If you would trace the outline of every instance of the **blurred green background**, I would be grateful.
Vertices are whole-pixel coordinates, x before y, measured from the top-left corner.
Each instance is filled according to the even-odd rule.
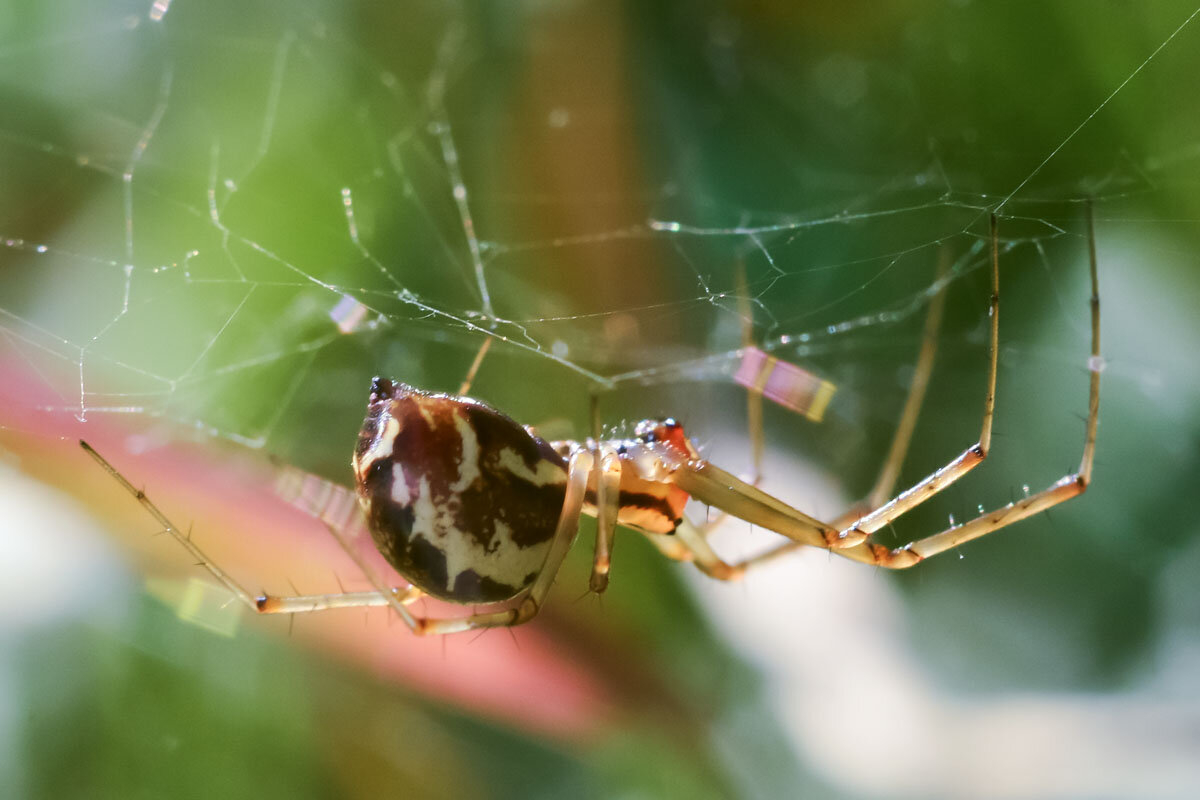
[[[0,464],[0,782],[21,797],[1193,797],[1200,792],[1200,547],[1197,542],[1200,159],[1200,26],[1189,3],[471,3],[173,2],[4,3],[0,8]],[[471,392],[552,437],[586,437],[590,392],[612,431],[656,414],[679,417],[708,457],[733,472],[750,469],[743,391],[732,382],[748,299],[757,342],[839,386],[822,424],[767,407],[767,490],[827,518],[871,488],[905,398],[939,256],[953,263],[934,379],[901,480],[907,486],[976,441],[985,375],[987,215],[998,212],[1003,242],[1000,379],[993,456],[977,472],[880,535],[889,545],[918,537],[1047,485],[1078,465],[1087,401],[1087,198],[1094,198],[1105,354],[1095,486],[1084,498],[896,576],[807,552],[732,586],[707,583],[628,532],[619,536],[610,591],[585,598],[589,520],[543,616],[510,634],[418,642],[378,611],[287,623],[222,618],[217,632],[179,618],[176,599],[198,570],[73,445],[92,439],[252,589],[333,591],[346,566],[326,562],[325,533],[285,516],[252,488],[281,461],[341,483],[372,374],[454,392],[483,341],[493,340]],[[765,540],[731,522],[717,545],[731,555],[754,552]]]

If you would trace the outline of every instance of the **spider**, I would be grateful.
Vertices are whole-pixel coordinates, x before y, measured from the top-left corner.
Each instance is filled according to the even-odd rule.
[[[1093,223],[1088,215],[1092,295],[1089,411],[1081,466],[1042,491],[896,549],[870,542],[870,535],[958,480],[986,458],[990,444],[997,372],[999,289],[999,251],[995,216],[991,223],[991,283],[987,381],[980,440],[941,468],[886,502],[875,494],[889,480],[882,477],[867,508],[853,509],[830,523],[811,517],[702,458],[678,422],[668,418],[642,421],[630,439],[549,442],[491,406],[465,396],[429,393],[382,377],[374,379],[352,462],[358,499],[376,548],[411,585],[401,590],[383,584],[333,524],[327,526],[375,587],[375,591],[299,596],[252,596],[210,559],[139,490],[84,441],[80,445],[244,605],[258,612],[291,614],[339,607],[389,605],[416,634],[440,634],[525,623],[537,615],[576,535],[581,512],[598,518],[590,588],[597,593],[606,588],[615,529],[619,525],[641,532],[671,558],[690,561],[709,576],[724,580],[740,579],[751,567],[803,546],[818,547],[845,558],[890,569],[903,569],[1084,493],[1091,479],[1098,418],[1100,357],[1098,284]],[[704,529],[691,524],[683,514],[690,498],[782,535],[787,540],[771,551],[735,564],[724,561],[709,547]],[[407,607],[422,594],[461,604],[507,604],[505,608],[447,618],[423,618]],[[910,401],[897,442],[910,434],[921,392],[910,391]],[[892,481],[906,441],[896,445],[883,471]]]

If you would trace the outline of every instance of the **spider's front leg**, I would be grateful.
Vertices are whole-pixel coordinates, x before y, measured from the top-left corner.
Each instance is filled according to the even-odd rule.
[[[967,522],[917,540],[903,547],[892,549],[866,542],[837,552],[849,558],[889,568],[900,569],[912,566],[927,558],[1013,524],[1083,494],[1090,483],[1094,460],[1099,414],[1100,371],[1103,364],[1100,347],[1100,304],[1097,257],[1092,204],[1087,204],[1087,222],[1091,292],[1090,302],[1091,330],[1091,349],[1088,361],[1089,383],[1089,399],[1083,451],[1078,471],[1065,475],[1049,487],[1003,507],[986,512]],[[996,369],[995,354],[995,325],[994,320],[989,383],[991,390],[988,396],[983,438],[990,437],[991,417]],[[993,217],[993,316],[998,292],[998,272],[995,239],[995,217]],[[896,516],[932,495],[931,490],[898,512]],[[915,487],[897,497],[894,503],[915,493]]]
[[[987,388],[979,442],[943,467],[850,525],[839,538],[840,542],[833,552],[850,559],[891,569],[908,568],[927,558],[1003,528],[1082,494],[1090,483],[1095,451],[1098,422],[1100,371],[1103,364],[1100,349],[1100,306],[1097,258],[1092,210],[1089,203],[1087,220],[1091,287],[1091,348],[1088,362],[1089,380],[1089,400],[1083,453],[1078,471],[1066,475],[1050,486],[1021,500],[982,514],[967,522],[917,540],[900,548],[889,548],[866,541],[868,535],[941,491],[964,475],[985,458],[990,442],[994,410],[997,367],[999,285],[999,254],[996,218],[992,216],[991,233],[992,290],[989,305],[990,327]],[[794,550],[794,545],[789,543],[738,565],[748,569]]]

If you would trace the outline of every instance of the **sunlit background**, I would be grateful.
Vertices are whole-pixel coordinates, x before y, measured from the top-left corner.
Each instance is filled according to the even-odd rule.
[[[1192,4],[996,3],[479,2],[8,2],[0,9],[0,783],[11,797],[1184,798],[1200,796],[1200,543],[1198,529],[1200,282],[1200,10]],[[907,487],[977,441],[986,379],[989,213],[1001,218],[1001,349],[993,456],[974,473],[877,536],[894,546],[1035,492],[1077,468],[1083,447],[1089,367],[1087,199],[1093,199],[1103,318],[1101,421],[1094,487],[1082,498],[899,575],[806,551],[725,585],[666,559],[634,532],[619,533],[609,591],[587,595],[593,523],[588,519],[542,615],[525,627],[425,641],[380,609],[278,619],[243,616],[148,515],[76,446],[86,437],[250,591],[321,593],[368,586],[318,521],[279,497],[274,478],[297,469],[348,486],[350,453],[373,374],[453,393],[489,340],[470,392],[554,438],[590,435],[589,397],[614,436],[644,417],[676,416],[710,460],[737,474],[753,470],[745,390],[734,381],[746,341],[838,387],[821,422],[768,402],[763,488],[812,514],[831,519],[870,490],[898,426],[930,303],[944,283],[947,301],[932,382],[899,483]],[[731,559],[759,552],[775,540],[735,519],[713,541]]]

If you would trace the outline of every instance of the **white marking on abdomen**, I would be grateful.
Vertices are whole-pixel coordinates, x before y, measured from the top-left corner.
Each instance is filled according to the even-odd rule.
[[[519,453],[510,448],[505,448],[500,451],[497,461],[499,467],[524,480],[535,486],[541,486],[565,483],[567,479],[567,472],[561,465],[543,458],[538,459],[536,470],[531,470]]]
[[[423,418],[430,429],[433,430],[436,426],[436,421],[431,409],[429,403],[418,399],[416,403],[418,411]]]
[[[439,503],[432,497],[428,479],[421,477],[418,495],[413,504],[414,513],[412,534],[423,538],[445,556],[447,571],[446,591],[451,593],[460,574],[469,569],[479,575],[515,589],[522,588],[527,576],[537,571],[544,563],[549,541],[530,547],[520,547],[513,539],[511,529],[499,520],[494,521],[494,532],[489,543],[495,547],[491,553],[474,537],[457,529],[454,523],[454,512],[458,498],[445,498]]]
[[[406,477],[401,465],[398,461],[394,461],[393,464],[391,495],[392,501],[406,508],[412,501],[411,494],[408,487]]]
[[[375,462],[382,458],[389,458],[392,454],[395,441],[401,429],[399,420],[387,414],[387,420],[382,434],[376,436],[371,448],[360,457],[355,460],[354,467],[359,477],[363,478]]]
[[[453,413],[454,423],[461,442],[461,455],[457,465],[459,475],[458,480],[448,486],[451,491],[457,493],[463,492],[481,475],[479,467],[479,442],[475,431],[464,415]]]

